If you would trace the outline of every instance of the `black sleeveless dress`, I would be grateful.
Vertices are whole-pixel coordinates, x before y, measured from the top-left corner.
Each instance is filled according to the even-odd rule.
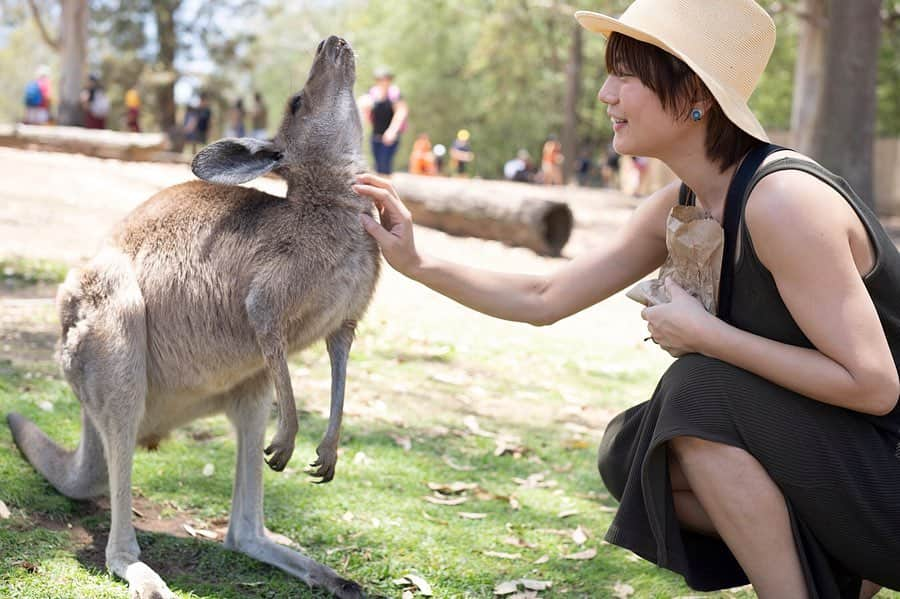
[[[857,599],[862,578],[900,590],[900,405],[886,416],[867,415],[810,399],[727,363],[693,353],[677,359],[663,375],[651,399],[618,415],[607,427],[599,451],[599,471],[608,489],[621,503],[605,538],[683,576],[688,584],[698,590],[715,590],[747,584],[747,577],[724,542],[680,528],[674,510],[665,443],[676,436],[692,436],[745,449],[763,465],[786,499],[794,537],[810,596],[817,599]],[[753,186],[766,175],[785,169],[802,170],[834,187],[851,205],[867,229],[876,254],[876,264],[863,280],[875,305],[896,364],[900,366],[900,255],[873,212],[858,198],[844,180],[815,164],[794,158],[778,159],[756,170],[760,160],[729,195],[725,218],[726,246],[720,298],[727,299],[725,286],[730,285],[730,306],[719,317],[748,332],[795,346],[813,347],[789,313],[778,292],[773,277],[757,257],[743,218],[743,205]],[[780,148],[769,146],[762,149],[763,156]],[[738,219],[729,227],[729,211]],[[727,282],[727,264],[734,265]]]

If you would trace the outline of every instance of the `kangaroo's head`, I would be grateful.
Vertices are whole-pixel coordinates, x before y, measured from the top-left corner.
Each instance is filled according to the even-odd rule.
[[[311,163],[342,168],[361,161],[362,126],[353,93],[355,78],[355,61],[352,48],[344,39],[332,36],[319,44],[307,81],[302,89],[288,100],[278,132],[272,140],[261,140],[250,138],[226,138],[209,145],[196,155],[192,164],[192,170],[199,178],[217,183],[236,184],[245,182],[271,171],[275,172],[289,180],[308,169]]]

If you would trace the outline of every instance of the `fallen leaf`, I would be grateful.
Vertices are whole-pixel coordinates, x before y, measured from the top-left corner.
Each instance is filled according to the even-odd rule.
[[[503,543],[518,547],[532,548],[536,548],[538,546],[536,544],[530,543],[521,538],[513,536],[503,538]]]
[[[548,562],[549,560],[549,555],[545,554],[544,554],[533,562],[533,564],[543,564]]]
[[[510,496],[508,500],[510,507],[514,510],[519,510],[521,506],[517,498],[513,496]]]
[[[546,590],[552,587],[552,581],[543,581],[527,579],[521,579],[521,583],[527,590],[540,591]]]
[[[196,537],[197,535],[197,531],[190,524],[186,523],[183,524],[183,529],[192,537]]]
[[[483,551],[484,555],[504,559],[514,560],[521,559],[521,554],[515,553],[508,553],[492,551]]]
[[[367,466],[372,464],[373,460],[367,456],[364,452],[360,451],[356,453],[353,459],[353,464],[356,465]]]
[[[401,435],[391,434],[390,436],[395,443],[405,451],[410,451],[412,446],[412,442],[410,438]]]
[[[443,460],[451,469],[459,471],[471,471],[476,468],[469,466],[460,465],[456,463],[448,456],[444,454]]]
[[[342,520],[346,522],[350,522],[355,519],[354,518],[354,514],[352,512],[348,511],[342,516]]]
[[[476,418],[470,415],[463,419],[463,423],[472,434],[489,438],[495,438],[497,434],[482,429],[478,423]]]
[[[423,510],[422,512],[423,516],[426,520],[438,523],[444,525],[449,525],[448,521],[433,517]]]
[[[423,578],[415,574],[407,574],[399,579],[393,581],[396,586],[405,586],[412,585],[416,587],[421,595],[429,597],[433,595],[433,591],[429,583]]]
[[[477,483],[469,483],[458,481],[447,484],[430,482],[426,484],[430,490],[439,492],[443,494],[458,494],[465,491],[477,489],[478,487]]]
[[[572,538],[573,542],[577,545],[583,545],[587,541],[588,537],[586,532],[580,524],[572,533]]]
[[[196,534],[205,538],[213,540],[219,536],[216,532],[204,529],[197,529]]]
[[[202,472],[203,476],[209,477],[213,475],[215,471],[215,468],[213,464],[209,463],[207,463],[203,468]]]
[[[635,593],[634,589],[629,585],[625,583],[620,582],[616,582],[613,588],[613,596],[617,599],[626,599]]]
[[[426,496],[422,498],[428,502],[438,505],[452,506],[459,505],[468,501],[467,497],[450,498],[446,498],[430,496]]]
[[[45,400],[40,402],[39,403],[38,405],[41,410],[45,411],[50,412],[54,410],[54,405],[50,402]]]
[[[611,513],[617,512],[618,508],[602,505],[597,506],[597,508],[600,512]]]
[[[487,514],[485,513],[461,512],[457,513],[462,519],[478,520],[487,518]]]
[[[35,564],[26,560],[21,561],[13,562],[13,564],[22,568],[30,573],[34,573],[38,571],[39,567]]]
[[[413,599],[414,595],[411,591],[407,590],[404,590],[401,596],[401,599]]]
[[[144,514],[140,511],[133,507],[132,508],[132,512],[136,517],[140,518],[144,518]],[[0,509],[0,517],[2,517],[2,509]]]
[[[558,513],[558,517],[562,519],[569,517],[570,517],[579,513],[578,510],[574,509],[569,509],[571,510],[565,510]]]
[[[572,554],[562,555],[563,559],[576,560],[588,560],[593,558],[597,555],[597,551],[595,548],[591,548],[584,551]]]
[[[507,595],[518,591],[518,580],[514,580],[512,581],[506,581],[499,584],[495,587],[493,591],[494,595],[500,595],[498,596]]]
[[[0,519],[8,519],[11,517],[11,513],[5,503],[0,499]]]
[[[571,438],[573,439],[567,439],[562,442],[563,447],[567,449],[585,449],[594,446],[593,442],[583,439]]]

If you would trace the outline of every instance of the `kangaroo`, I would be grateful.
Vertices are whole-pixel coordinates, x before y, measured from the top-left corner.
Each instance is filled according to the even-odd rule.
[[[334,475],[342,415],[347,361],[356,323],[366,310],[378,278],[380,259],[378,248],[361,226],[359,215],[372,207],[349,187],[366,166],[361,154],[362,127],[354,100],[355,58],[348,42],[333,36],[319,44],[305,87],[288,101],[278,134],[271,141],[223,138],[195,156],[191,169],[202,179],[162,190],[125,217],[93,260],[82,270],[70,271],[57,296],[62,331],[58,356],[63,372],[82,406],[82,438],[72,453],[59,447],[31,422],[16,413],[7,417],[15,442],[32,465],[63,495],[81,500],[109,492],[112,518],[105,559],[109,570],[127,581],[132,598],[173,598],[165,582],[142,561],[131,519],[133,454],[137,445],[153,447],[175,427],[200,417],[224,412],[237,430],[237,462],[226,547],[277,567],[309,584],[345,598],[364,597],[362,589],[325,566],[270,539],[263,522],[262,453],[273,470],[281,471],[292,456],[298,423],[286,356],[324,337],[332,368],[330,420],[311,473],[327,483]],[[271,171],[288,181],[286,198],[236,185]],[[263,449],[273,386],[279,420],[273,441]]]

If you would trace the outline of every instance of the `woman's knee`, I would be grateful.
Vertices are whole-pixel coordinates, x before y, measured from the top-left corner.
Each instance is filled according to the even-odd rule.
[[[748,460],[756,460],[746,450],[727,444],[708,440],[694,436],[679,436],[668,440],[668,448],[678,465],[681,472],[688,471],[699,468],[710,468],[717,470],[731,466],[736,467],[742,464],[746,464]]]

